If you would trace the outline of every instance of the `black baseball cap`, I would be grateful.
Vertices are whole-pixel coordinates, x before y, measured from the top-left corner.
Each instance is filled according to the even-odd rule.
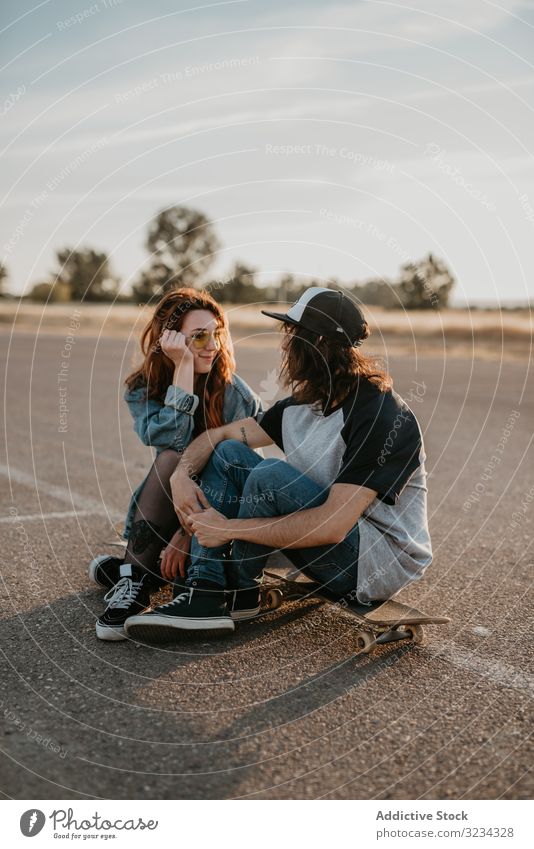
[[[261,310],[263,314],[288,324],[296,325],[346,345],[356,347],[361,345],[367,327],[367,323],[362,312],[352,299],[340,291],[321,287],[309,287],[286,313],[278,313]]]

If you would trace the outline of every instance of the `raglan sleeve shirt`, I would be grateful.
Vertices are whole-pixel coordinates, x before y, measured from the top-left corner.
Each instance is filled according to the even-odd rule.
[[[419,464],[422,439],[418,423],[413,413],[401,398],[391,390],[383,392],[370,384],[351,394],[343,406],[343,416],[338,415],[341,431],[339,435],[342,447],[337,470],[330,479],[330,485],[340,483],[366,487],[376,491],[378,499],[389,505],[395,505],[406,483]],[[283,440],[283,419],[285,411],[297,402],[290,397],[277,402],[265,413],[256,417],[257,422],[277,446],[287,453]]]
[[[420,463],[422,440],[418,423],[413,413],[397,394],[390,391],[373,393],[361,406],[357,399],[347,406],[342,434],[346,446],[338,476],[334,482],[362,486],[376,491],[378,499],[389,505],[395,505],[406,483]]]
[[[267,411],[258,413],[255,418],[258,424],[279,448],[284,451],[282,431],[282,422],[284,410],[295,401],[290,396],[277,402],[270,407]]]

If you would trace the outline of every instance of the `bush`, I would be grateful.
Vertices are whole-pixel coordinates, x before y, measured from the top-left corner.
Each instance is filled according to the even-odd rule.
[[[56,283],[56,284],[45,282],[35,284],[30,293],[29,299],[33,301],[45,303],[64,303],[70,301],[70,291],[69,286],[63,283]]]

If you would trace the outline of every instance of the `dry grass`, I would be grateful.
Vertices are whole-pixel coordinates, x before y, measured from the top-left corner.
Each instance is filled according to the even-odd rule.
[[[520,359],[530,356],[533,332],[531,312],[527,309],[511,311],[489,310],[473,310],[413,311],[409,312],[387,311],[378,307],[366,307],[365,312],[372,330],[371,340],[366,345],[369,350],[379,353],[396,351],[426,353],[437,356],[454,355],[495,359],[507,358]],[[72,318],[78,311],[76,335],[87,336],[138,337],[151,313],[150,309],[129,305],[88,304],[80,305],[75,303],[44,305],[0,300],[0,324],[5,332],[18,331],[66,335],[72,332]],[[278,322],[261,315],[259,305],[230,305],[227,310],[234,338],[241,345],[273,345],[277,343]],[[269,305],[270,309],[284,311],[285,305]]]

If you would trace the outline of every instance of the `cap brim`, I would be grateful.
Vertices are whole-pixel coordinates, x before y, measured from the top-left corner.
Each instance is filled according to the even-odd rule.
[[[286,314],[271,312],[261,310],[261,313],[269,317],[271,317],[277,320],[294,325],[299,324],[295,320],[291,318]]]

